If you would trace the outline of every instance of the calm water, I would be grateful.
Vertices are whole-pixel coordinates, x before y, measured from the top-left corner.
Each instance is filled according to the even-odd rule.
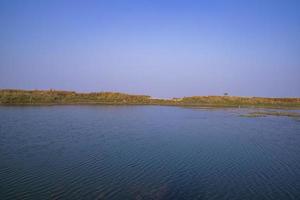
[[[300,121],[285,117],[245,118],[239,116],[240,110],[206,110],[171,107],[147,106],[54,106],[50,107],[0,107],[0,199],[119,199],[237,199],[300,199]]]

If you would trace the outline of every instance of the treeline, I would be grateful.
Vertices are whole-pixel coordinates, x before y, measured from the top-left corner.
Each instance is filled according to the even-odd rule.
[[[15,90],[8,89],[4,90],[0,90],[0,104],[5,105],[27,105],[50,104],[131,104],[154,105],[172,105],[185,106],[230,107],[241,107],[245,106],[266,107],[300,107],[300,98],[272,98],[250,97],[220,96],[198,96],[179,98],[175,98],[167,100],[165,99],[153,99],[149,96],[145,95],[133,95],[121,93],[109,92],[78,93],[73,91],[43,90]]]

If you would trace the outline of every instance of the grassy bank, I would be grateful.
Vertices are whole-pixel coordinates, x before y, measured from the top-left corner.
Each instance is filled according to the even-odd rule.
[[[104,92],[79,93],[72,91],[42,90],[16,90],[6,89],[4,90],[0,90],[0,105],[48,105],[71,104],[107,104],[130,105],[164,105],[181,106],[204,107],[254,107],[287,108],[300,108],[300,98],[273,98],[251,97],[221,96],[197,96],[180,98],[166,99],[154,99],[146,95],[133,95],[121,93]]]

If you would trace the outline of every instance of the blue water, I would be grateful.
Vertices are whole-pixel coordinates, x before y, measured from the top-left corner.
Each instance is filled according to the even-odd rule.
[[[47,107],[0,107],[0,200],[13,199],[123,199],[228,199],[232,200],[259,199],[300,199],[300,121],[286,117],[269,117],[255,118],[239,117],[239,109],[223,109],[209,110],[174,107],[150,106],[51,106]]]

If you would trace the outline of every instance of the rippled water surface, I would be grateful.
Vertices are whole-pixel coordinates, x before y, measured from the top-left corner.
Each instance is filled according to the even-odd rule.
[[[0,107],[0,199],[123,199],[278,199],[300,199],[300,122],[295,119],[284,117],[247,118],[238,116],[239,110],[207,110],[173,107],[145,106],[50,106],[48,107]]]

